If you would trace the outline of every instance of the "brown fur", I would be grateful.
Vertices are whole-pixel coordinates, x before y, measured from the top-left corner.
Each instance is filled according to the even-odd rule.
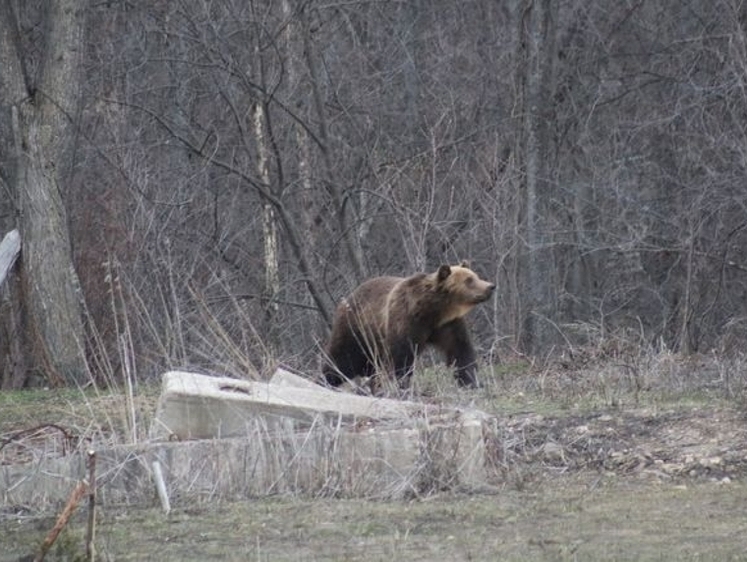
[[[456,367],[456,379],[463,386],[476,386],[476,356],[468,334],[464,316],[475,306],[491,297],[495,285],[481,279],[464,263],[459,266],[442,266],[435,272],[429,274],[421,273],[406,278],[394,277],[377,277],[364,282],[339,304],[336,311],[331,335],[326,350],[327,360],[324,367],[324,374],[328,383],[335,386],[358,376],[370,376],[379,371],[392,372],[403,387],[408,387],[416,355],[429,345],[440,349],[445,356],[448,364]]]

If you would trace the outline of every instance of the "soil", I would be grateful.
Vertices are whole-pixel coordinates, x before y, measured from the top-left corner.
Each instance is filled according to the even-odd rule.
[[[563,474],[588,471],[620,477],[656,480],[675,483],[693,481],[721,482],[744,481],[747,476],[747,417],[743,410],[714,403],[659,411],[645,408],[553,417],[531,414],[509,416],[501,421],[501,440],[507,466],[545,475],[551,473]]]

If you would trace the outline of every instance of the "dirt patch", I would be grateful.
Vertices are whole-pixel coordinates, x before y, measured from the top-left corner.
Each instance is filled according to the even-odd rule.
[[[523,475],[526,471],[558,474],[582,471],[610,472],[620,476],[637,475],[676,481],[693,478],[727,482],[747,477],[747,424],[744,413],[734,408],[697,407],[667,411],[644,409],[552,417],[530,414],[510,416],[499,421],[499,437],[494,447],[499,465],[508,476],[513,472]]]

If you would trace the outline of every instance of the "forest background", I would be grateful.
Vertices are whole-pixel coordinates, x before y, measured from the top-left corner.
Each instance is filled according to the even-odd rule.
[[[0,298],[0,389],[42,383],[84,384],[90,380],[148,379],[173,366],[245,376],[262,372],[278,362],[316,373],[335,303],[364,278],[381,274],[405,275],[466,259],[481,276],[498,282],[497,296],[470,316],[476,344],[486,365],[517,356],[537,359],[572,354],[588,346],[614,355],[623,346],[689,353],[738,353],[747,339],[747,4],[737,0],[621,0],[179,1],[1,0],[0,15],[0,235],[18,228],[23,250]]]

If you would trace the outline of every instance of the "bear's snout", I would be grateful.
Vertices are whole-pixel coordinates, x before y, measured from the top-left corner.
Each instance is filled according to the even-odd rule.
[[[483,288],[482,286],[482,291],[475,296],[475,304],[480,303],[485,301],[489,299],[492,295],[496,287],[494,283],[485,282]]]

